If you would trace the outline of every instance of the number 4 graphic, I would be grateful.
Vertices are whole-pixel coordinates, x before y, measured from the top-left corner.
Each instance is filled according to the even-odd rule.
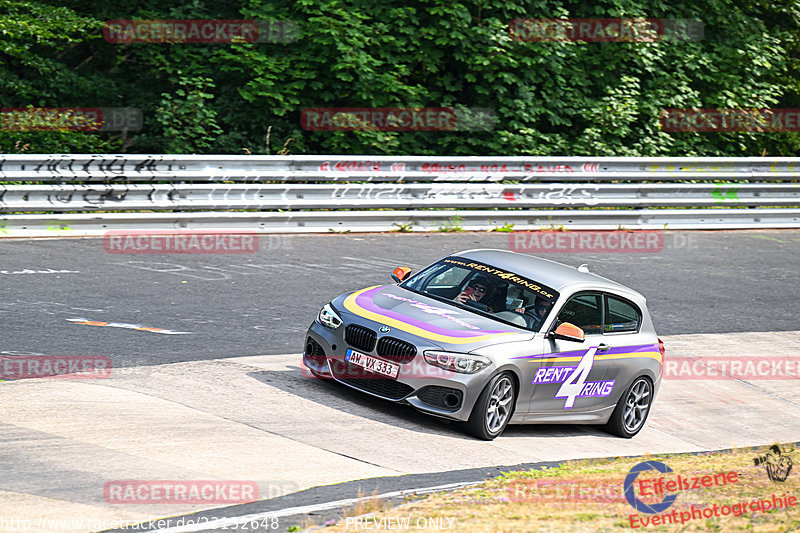
[[[564,409],[572,409],[576,398],[582,390],[592,368],[597,347],[591,347],[583,356],[575,369],[561,386],[556,394],[554,398],[566,398],[565,402]]]

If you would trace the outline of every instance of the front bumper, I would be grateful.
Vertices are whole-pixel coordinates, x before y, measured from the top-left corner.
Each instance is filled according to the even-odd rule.
[[[417,355],[407,363],[399,365],[400,371],[396,379],[381,376],[355,367],[345,360],[345,354],[350,348],[374,357],[392,362],[389,358],[382,357],[374,350],[368,351],[349,345],[344,338],[345,325],[335,330],[325,327],[315,321],[308,329],[302,360],[312,373],[320,377],[333,379],[349,387],[385,400],[408,404],[425,413],[448,419],[463,421],[467,420],[480,393],[491,378],[493,365],[475,374],[462,374],[448,371],[428,364],[422,354],[424,350],[441,350],[437,345],[421,346],[417,342]],[[378,326],[359,323],[358,325],[376,330]],[[404,341],[412,341],[406,337]]]

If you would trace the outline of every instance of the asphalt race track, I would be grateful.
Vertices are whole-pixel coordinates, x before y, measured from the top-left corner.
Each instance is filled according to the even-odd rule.
[[[110,529],[113,520],[143,520],[202,511],[197,505],[113,505],[104,499],[103,484],[118,479],[244,479],[257,481],[262,501],[204,513],[211,518],[277,511],[353,497],[360,486],[387,492],[473,481],[498,471],[497,467],[568,459],[677,451],[698,451],[800,440],[800,388],[795,380],[666,380],[644,430],[632,440],[621,440],[589,426],[513,426],[491,444],[469,438],[456,424],[446,424],[405,407],[377,401],[338,385],[307,378],[299,366],[305,331],[321,306],[345,291],[388,282],[394,266],[421,267],[449,253],[470,248],[509,248],[509,234],[497,233],[340,235],[260,236],[258,253],[243,255],[153,254],[114,254],[105,252],[102,239],[0,240],[0,355],[101,355],[109,358],[113,370],[107,379],[20,380],[0,382],[0,508],[13,509],[19,519],[75,519],[74,527],[41,527],[43,531],[80,531]],[[644,293],[657,330],[666,343],[668,360],[703,355],[748,357],[800,355],[800,231],[665,232],[663,249],[655,253],[617,254],[540,254],[572,266],[587,262],[592,270]]]

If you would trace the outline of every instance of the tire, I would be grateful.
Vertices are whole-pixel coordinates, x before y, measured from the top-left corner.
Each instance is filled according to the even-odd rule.
[[[609,432],[623,438],[632,438],[643,428],[651,407],[653,399],[653,385],[649,378],[641,376],[634,380],[630,386],[621,397],[605,428]]]
[[[466,426],[467,432],[474,437],[484,440],[492,440],[501,434],[506,427],[514,411],[516,398],[516,386],[513,378],[509,373],[505,372],[493,377],[482,391],[473,408]],[[495,406],[500,405],[500,410]]]

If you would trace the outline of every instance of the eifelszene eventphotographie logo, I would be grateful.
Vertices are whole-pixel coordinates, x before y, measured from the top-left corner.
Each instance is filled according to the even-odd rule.
[[[764,466],[770,480],[774,482],[784,482],[788,477],[792,469],[793,463],[791,458],[782,454],[780,447],[774,444],[765,455],[754,458],[754,466]]]

